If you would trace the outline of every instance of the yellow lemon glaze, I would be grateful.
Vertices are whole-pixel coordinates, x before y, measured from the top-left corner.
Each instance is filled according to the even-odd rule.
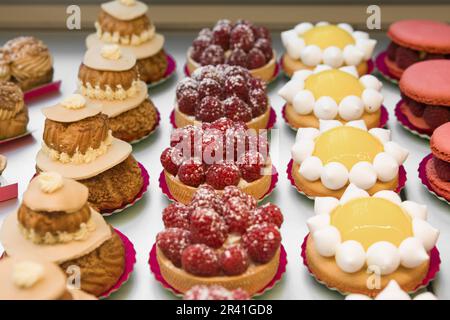
[[[340,126],[327,131],[318,136],[315,140],[315,147],[313,153],[313,155],[321,159],[324,165],[330,162],[337,162],[342,163],[349,171],[357,162],[365,161],[372,162],[375,156],[379,153],[384,151],[384,148],[380,141],[365,130],[348,126]]]
[[[374,243],[381,241],[387,241],[398,247],[404,239],[413,236],[412,225],[412,221],[410,217],[402,208],[386,199],[370,197],[372,198],[361,198],[352,200],[343,205],[337,207],[331,214],[331,225],[335,226],[340,232],[342,241],[351,240],[359,241],[366,250]]]
[[[346,72],[336,69],[331,70],[326,70],[309,76],[305,81],[305,89],[312,92],[316,100],[323,96],[328,96],[334,99],[339,104],[342,99],[350,95],[361,97],[364,88],[357,78]]]
[[[342,50],[348,45],[355,44],[355,40],[351,34],[335,25],[328,25],[322,26],[315,27],[309,30],[302,35],[306,45],[315,45],[319,46],[322,50],[328,47],[332,46],[336,46]]]

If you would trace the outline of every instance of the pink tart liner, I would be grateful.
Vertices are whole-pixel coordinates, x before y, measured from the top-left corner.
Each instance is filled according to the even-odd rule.
[[[171,286],[163,277],[160,270],[156,255],[156,242],[150,251],[148,263],[149,263],[151,272],[152,272],[156,280],[161,283],[162,286],[173,294],[179,297],[183,297],[183,294]],[[273,288],[281,279],[286,270],[287,260],[287,254],[282,244],[280,247],[280,260],[278,268],[276,273],[273,279],[263,288],[259,291],[253,295],[253,297],[262,295]]]
[[[125,251],[125,263],[124,270],[122,274],[114,286],[107,291],[103,293],[99,296],[100,299],[104,299],[108,297],[113,293],[119,290],[120,287],[126,283],[129,279],[134,268],[136,261],[136,252],[132,243],[125,235],[115,228],[114,229],[120,238],[123,244]],[[6,252],[3,252],[0,257],[1,260],[6,256]]]
[[[0,145],[3,144],[5,144],[13,141],[16,140],[23,138],[32,134],[34,130],[27,130],[26,132],[17,136],[11,137],[6,139],[0,140]]]
[[[269,119],[267,124],[266,129],[272,129],[276,121],[277,117],[276,113],[272,107],[270,109]],[[174,110],[173,110],[170,115],[170,123],[172,124],[173,128],[177,128],[175,121],[175,115]]]
[[[280,68],[281,70],[279,63],[276,63],[276,64],[273,76],[272,77],[266,84],[269,84],[275,81],[278,77],[280,73]],[[188,77],[192,76],[191,75],[188,69],[187,64],[185,64],[183,70],[184,70],[184,74]]]
[[[176,201],[176,199],[172,196],[168,187],[167,184],[164,173],[164,169],[160,174],[159,181],[159,186],[163,193],[166,195],[169,200]],[[271,184],[268,191],[267,192],[261,199],[256,200],[261,201],[271,194],[275,187],[278,181],[278,173],[275,167],[276,166],[272,166],[272,175]]]
[[[24,98],[25,102],[29,102],[31,100],[41,96],[57,92],[59,92],[61,84],[61,80],[59,80],[53,82],[36,87],[29,90],[24,93]]]
[[[422,288],[427,286],[431,281],[433,281],[436,275],[440,269],[440,262],[441,264],[440,254],[436,246],[429,252],[430,258],[430,263],[427,275],[426,275],[421,284],[416,287],[413,291],[414,292]],[[324,282],[320,279],[310,270],[306,257],[306,245],[309,232],[305,237],[301,246],[301,257],[304,265],[307,269],[310,274],[316,279],[316,281],[324,285],[328,288],[337,291],[345,296],[347,293],[339,291],[338,288],[330,287]]]
[[[159,80],[148,84],[147,85],[148,88],[152,88],[161,84],[166,81],[174,75],[176,70],[176,62],[174,58],[170,54],[166,54],[167,61],[168,65],[164,75],[162,76],[164,77]]]
[[[395,84],[398,84],[399,78],[391,73],[388,68],[385,62],[385,58],[388,52],[384,51],[377,55],[375,62],[376,67],[380,74],[387,80]]]
[[[18,196],[18,183],[14,183],[3,185],[3,183],[0,186],[0,202],[6,201],[17,198]],[[0,182],[5,182],[4,181],[4,180],[0,180]]]
[[[434,155],[430,154],[423,158],[419,165],[418,169],[418,173],[419,177],[423,184],[424,185],[425,185],[429,192],[435,196],[439,199],[445,202],[450,205],[450,199],[446,199],[445,197],[440,195],[435,191],[430,183],[426,174],[426,166],[428,162],[432,159],[433,156]]]
[[[371,59],[367,61],[368,68],[368,72],[365,74],[370,74],[374,71],[375,67],[373,59]],[[284,55],[282,55],[279,59],[279,65],[283,71],[283,73],[287,78],[291,78],[291,77],[287,75],[284,71],[283,59],[282,59]]]
[[[125,252],[125,266],[124,271],[115,285],[106,292],[100,295],[99,298],[102,299],[109,297],[113,293],[119,290],[120,287],[126,283],[129,279],[134,268],[136,261],[136,252],[133,245],[129,239],[122,233],[118,230],[114,228],[114,230],[119,236],[124,246]]]
[[[141,175],[143,179],[143,185],[141,189],[134,199],[129,203],[119,208],[110,210],[104,210],[100,212],[103,216],[109,216],[113,214],[118,213],[126,209],[127,208],[132,206],[143,197],[144,193],[147,191],[150,177],[146,169],[142,164],[138,162],[139,167],[141,170]]]
[[[401,110],[401,105],[403,102],[403,100],[401,100],[396,104],[395,109],[395,115],[397,119],[404,128],[414,134],[422,138],[430,139],[430,138],[432,134],[432,130],[421,129],[414,126],[403,113]]]
[[[140,142],[144,140],[154,133],[159,125],[160,123],[161,118],[159,110],[155,108],[157,113],[157,119],[155,124],[151,131],[145,136],[130,142],[128,143],[132,144],[135,144]]]
[[[400,192],[405,186],[407,179],[407,174],[405,169],[403,165],[399,167],[398,180],[398,185],[396,189],[394,190],[396,193],[400,193]],[[292,186],[300,193],[306,196],[311,199],[314,199],[314,197],[306,195],[300,188],[296,185],[292,175],[293,159],[291,159],[288,164],[286,172],[289,180],[290,181]]]
[[[384,105],[381,106],[380,121],[378,127],[381,128],[385,127],[387,123],[389,118],[389,114],[387,110]],[[291,125],[286,117],[286,111],[285,111],[287,104],[285,104],[282,108],[282,116],[285,121],[288,125],[288,126],[294,130],[298,130],[298,128],[296,128]]]

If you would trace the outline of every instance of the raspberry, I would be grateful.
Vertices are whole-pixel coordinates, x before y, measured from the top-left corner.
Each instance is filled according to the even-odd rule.
[[[243,67],[239,66],[228,66],[223,70],[224,78],[226,79],[230,77],[236,76],[240,76],[247,80],[248,82],[248,79],[252,78],[252,77],[247,69]]]
[[[265,91],[261,89],[254,89],[250,91],[249,96],[249,106],[251,107],[252,115],[253,118],[261,115],[267,111],[268,105],[268,101],[267,96]]]
[[[427,53],[425,56],[424,60],[428,60],[441,59],[446,59],[446,56],[443,54],[439,54]]]
[[[196,119],[201,121],[208,122],[212,122],[224,116],[225,112],[224,110],[224,106],[221,100],[216,97],[211,96],[207,96],[202,99],[200,103],[197,107],[195,111],[195,115]]]
[[[187,156],[188,155],[194,156],[196,153],[201,154],[201,143],[198,142],[202,140],[203,131],[197,126],[191,125],[183,128],[179,128],[174,130],[171,134],[170,141],[170,145],[173,147],[177,147],[183,155]]]
[[[411,49],[399,46],[396,51],[396,65],[402,69],[405,69],[411,65],[419,61],[419,52]]]
[[[257,48],[254,48],[249,51],[247,58],[247,65],[248,69],[256,69],[261,67],[265,65],[266,63],[266,59],[264,54],[261,50]]]
[[[215,210],[218,214],[223,215],[224,208],[222,200],[219,194],[217,194],[215,190],[210,185],[204,184],[197,189],[189,206],[193,212],[197,208],[211,208]]]
[[[258,40],[264,39],[265,40],[269,41],[269,44],[271,39],[271,38],[269,30],[266,27],[262,26],[254,26],[253,29],[255,36]]]
[[[205,174],[203,164],[198,160],[194,159],[194,160],[185,161],[179,168],[178,173],[178,177],[181,182],[189,186],[197,187],[205,181]]]
[[[233,96],[226,99],[223,103],[225,110],[226,116],[233,121],[237,121],[248,122],[252,120],[252,110],[246,102],[235,96]]]
[[[177,100],[178,107],[180,111],[188,115],[194,115],[195,111],[195,107],[197,106],[199,99],[199,94],[197,90],[193,89],[185,89],[179,96]]]
[[[225,220],[229,228],[229,232],[233,232],[241,234],[245,232],[248,226],[248,222],[250,215],[249,208],[246,203],[242,198],[238,197],[232,197],[226,202],[225,207],[224,214]]]
[[[250,225],[260,224],[267,223],[271,223],[275,224],[279,229],[283,222],[283,216],[280,209],[275,205],[271,203],[266,204],[256,209],[251,216],[249,221]]]
[[[221,46],[215,45],[209,45],[203,52],[200,58],[200,63],[203,65],[216,65],[224,63],[225,56],[224,55],[224,51]]]
[[[211,123],[210,129],[214,129],[219,130],[223,133],[224,133],[233,126],[233,121],[230,119],[223,117]]]
[[[224,23],[216,24],[216,25],[213,29],[212,35],[213,43],[222,47],[223,50],[228,50],[229,48],[230,35],[231,29],[231,25],[228,23],[222,22]]]
[[[255,48],[259,49],[264,55],[266,62],[271,60],[273,56],[273,50],[270,41],[264,38],[259,38],[255,43]]]
[[[249,300],[250,298],[247,292],[239,288],[234,290],[230,291],[221,286],[217,285],[209,285],[211,286],[203,285],[196,285],[186,292],[183,298],[185,300]]]
[[[392,42],[391,42],[388,47],[387,50],[387,55],[389,59],[389,60],[394,61],[396,60],[396,52],[398,47],[399,47],[396,43]]]
[[[204,164],[207,166],[211,165],[219,161],[223,160],[224,151],[223,146],[223,141],[222,136],[209,135],[210,132],[216,130],[208,130],[208,134],[204,134],[203,139],[202,147],[203,153],[202,155]]]
[[[249,264],[247,252],[243,248],[240,244],[236,244],[226,248],[221,254],[219,259],[221,268],[224,273],[229,276],[243,274],[247,269]]]
[[[247,63],[248,59],[247,54],[243,49],[239,48],[236,48],[231,51],[231,53],[228,58],[227,56],[226,62],[227,64],[235,66],[240,66],[246,68],[247,68]]]
[[[214,276],[220,274],[220,266],[218,258],[214,250],[203,244],[194,244],[187,247],[182,253],[182,265],[184,270],[194,275],[201,276]]]
[[[206,36],[211,38],[212,36],[212,30],[209,28],[204,28],[199,32],[198,36]]]
[[[242,237],[242,241],[243,245],[251,259],[256,262],[261,263],[266,263],[272,259],[279,247],[281,242],[281,236],[278,228],[275,224],[265,223],[251,226],[247,231]]]
[[[210,185],[217,190],[223,190],[226,186],[231,185],[238,185],[240,178],[240,173],[238,168],[235,164],[228,162],[221,162],[213,165],[208,168],[206,175],[206,182]]]
[[[205,50],[211,43],[213,37],[203,34],[201,35],[200,35],[193,41],[192,48],[191,56],[195,61],[200,62],[202,54]]]
[[[433,157],[433,161],[434,167],[439,178],[445,181],[450,181],[450,163],[439,159],[435,157]]]
[[[243,201],[244,201],[249,210],[252,210],[256,208],[257,204],[256,199],[249,195],[245,193],[237,187],[235,186],[229,186],[225,187],[222,195],[222,199],[224,202],[228,202],[231,198],[235,197],[239,197]]]
[[[244,178],[247,182],[251,182],[259,179],[262,175],[262,170],[265,165],[265,160],[263,156],[258,152],[253,150],[245,153],[238,160],[238,164],[243,180]]]
[[[423,116],[423,117],[425,121],[433,130],[445,123],[450,121],[450,109],[449,107],[437,106],[427,106],[424,111]]]
[[[189,208],[181,203],[176,202],[171,204],[163,210],[162,219],[166,228],[174,228],[189,229],[189,224],[190,212]]]
[[[230,36],[231,47],[234,48],[240,48],[247,52],[250,51],[254,44],[255,38],[252,30],[248,25],[244,24],[237,24],[232,30]]]
[[[190,237],[190,232],[186,230],[178,228],[169,228],[165,230],[158,233],[156,241],[158,247],[164,254],[175,266],[180,267],[181,265],[181,261],[182,253],[185,248],[191,244]]]
[[[402,98],[406,103],[408,107],[413,114],[418,117],[422,117],[426,106],[425,104],[421,103],[403,95],[402,94]]]
[[[203,80],[204,79],[212,79],[220,83],[223,83],[223,79],[221,74],[218,71],[218,66],[209,65],[208,66],[204,66],[199,68],[195,70],[191,76],[191,78],[199,82]]]
[[[225,93],[229,96],[235,95],[245,101],[247,101],[248,97],[248,90],[247,83],[246,79],[242,76],[238,75],[233,75],[235,76],[229,76],[225,81],[224,87],[225,91]]]
[[[248,141],[247,126],[240,128],[235,128],[228,130],[225,134],[225,140],[226,158],[227,160],[236,159],[236,160],[246,151],[247,151],[249,146]],[[237,123],[243,123],[239,121],[234,124],[236,126]]]
[[[197,90],[198,86],[198,85],[197,81],[196,81],[191,78],[183,78],[178,84],[176,90],[176,96],[178,100],[182,95],[183,95],[186,90]]]
[[[220,84],[215,80],[209,78],[205,78],[199,83],[198,90],[199,98],[201,101],[204,97],[209,96],[213,96],[219,98],[222,96],[222,89]]]
[[[162,153],[160,157],[160,160],[162,165],[166,171],[173,175],[177,175],[179,168],[183,161],[183,158],[181,153],[179,149],[170,147],[172,148],[166,148]]]
[[[196,208],[191,215],[190,222],[191,239],[193,243],[202,243],[209,246],[213,248],[217,248],[221,247],[227,238],[228,234],[227,226],[224,220],[214,209],[210,208]]]

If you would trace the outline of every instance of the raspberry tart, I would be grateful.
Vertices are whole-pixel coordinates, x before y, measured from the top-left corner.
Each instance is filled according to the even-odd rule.
[[[262,26],[257,26],[246,20],[239,20],[234,23],[228,20],[219,20],[212,29],[206,28],[201,30],[188,51],[186,68],[189,75],[201,66],[225,64],[240,66],[249,70],[253,76],[266,82],[272,81],[276,74],[277,69],[276,55],[272,47],[271,38],[268,29]]]
[[[429,20],[418,20],[404,20],[398,21],[390,25],[387,34],[391,41],[386,51],[384,59],[384,63],[389,73],[399,80],[406,68],[414,64],[421,61],[439,59],[450,59],[450,26],[446,23]]]
[[[281,33],[282,42],[286,50],[282,58],[282,67],[287,76],[291,77],[295,71],[307,69],[313,69],[320,64],[325,64],[333,68],[339,68],[343,66],[354,66],[357,70],[360,76],[371,72],[371,58],[376,44],[376,40],[370,39],[368,33],[354,30],[348,23],[340,23],[336,25],[325,22],[320,22],[314,25],[308,22],[304,22],[299,24],[292,29]]]
[[[232,290],[228,290],[221,286],[215,285],[208,286],[204,285],[196,285],[184,294],[183,299],[186,300],[249,300],[250,298],[247,292],[239,288]]]
[[[272,180],[277,178],[271,163],[266,134],[249,130],[243,122],[234,122],[229,119],[222,118],[211,123],[205,123],[201,126],[189,126],[175,130],[171,137],[171,146],[163,151],[160,158],[164,170],[161,176],[167,186],[167,190],[162,189],[169,197],[186,204],[191,201],[197,189],[201,184],[205,183],[212,187],[220,193],[228,186],[237,186],[246,193],[251,195],[260,200],[273,190]]]
[[[399,192],[404,185],[406,177],[402,165],[410,153],[404,148],[390,139],[390,130],[378,128],[367,130],[363,120],[351,121],[344,125],[335,120],[324,121],[320,122],[320,130],[313,128],[302,128],[298,130],[296,141],[291,150],[293,161],[288,173],[292,182],[300,192],[311,198],[330,196],[340,198],[349,184],[353,184],[366,191],[370,194],[383,190],[391,190]]]
[[[253,77],[246,69],[237,66],[221,65],[216,66],[207,66],[197,69],[190,78],[183,79],[178,85],[176,91],[176,105],[174,111],[174,118],[175,126],[179,128],[199,122],[212,122],[220,118],[225,117],[234,121],[241,121],[246,123],[249,128],[258,129],[265,129],[270,124],[271,110],[265,84],[260,80]]]
[[[163,79],[166,74],[168,66],[168,57],[164,50],[164,36],[156,32],[155,26],[149,19],[147,15],[148,7],[145,3],[134,0],[114,0],[102,4],[98,18],[95,23],[96,33],[88,36],[86,42],[88,49],[106,44],[115,44],[131,50],[136,57],[137,61],[137,67],[141,80],[148,84],[157,82]]]
[[[363,120],[369,129],[383,126],[382,111],[383,96],[381,92],[382,84],[376,77],[369,75],[359,76],[355,66],[334,69],[326,65],[319,65],[313,70],[304,70],[296,71],[290,80],[277,92],[286,102],[283,112],[287,123],[294,129],[311,127],[318,128],[320,120],[337,120],[343,123],[356,120]]]
[[[219,285],[229,290],[240,288],[253,295],[265,288],[275,276],[280,262],[281,236],[279,229],[283,221],[283,217],[279,208],[273,204],[269,203],[258,208],[256,199],[244,193],[235,186],[227,186],[223,193],[218,193],[211,187],[203,184],[196,192],[192,201],[187,206],[180,203],[172,203],[163,211],[163,220],[166,229],[157,235],[156,244],[156,254],[161,274],[166,282],[176,290],[183,293],[198,285]]]
[[[429,138],[437,127],[450,121],[450,60],[439,59],[419,62],[414,64],[404,71],[399,83],[399,87],[402,98],[397,105],[395,111],[398,121],[409,131],[425,138]]]
[[[316,215],[306,220],[310,232],[306,238],[302,247],[302,257],[311,274],[321,283],[344,294],[354,293],[375,297],[386,287],[391,280],[395,280],[402,290],[411,293],[428,284],[435,276],[439,269],[439,254],[435,246],[440,232],[427,222],[427,207],[412,201],[402,201],[394,191],[380,191],[371,196],[365,191],[351,184],[339,200],[333,197],[316,198],[314,209]]]

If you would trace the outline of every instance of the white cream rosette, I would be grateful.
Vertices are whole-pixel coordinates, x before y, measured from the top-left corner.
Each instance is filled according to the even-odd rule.
[[[394,204],[411,218],[413,236],[403,239],[398,247],[387,241],[379,241],[371,244],[366,251],[362,244],[355,240],[342,241],[341,231],[331,224],[331,215],[339,206],[343,206],[351,200],[370,197],[368,193],[350,183],[340,200],[332,197],[317,197],[314,206],[315,215],[307,220],[307,225],[314,243],[315,249],[323,257],[334,257],[337,265],[342,271],[349,273],[357,272],[366,266],[372,269],[376,267],[382,276],[393,273],[401,266],[408,268],[416,268],[429,259],[429,252],[435,245],[439,236],[439,231],[430,225],[426,220],[426,207],[412,201],[406,201],[402,202],[398,194],[392,191],[381,191],[376,193],[371,197],[386,199]]]
[[[364,89],[363,90],[361,96],[349,95],[338,101],[329,96],[323,96],[316,98],[311,90],[305,89],[305,81],[311,76],[332,69],[329,65],[317,65],[314,70],[300,70],[295,72],[292,77],[277,93],[288,103],[292,105],[296,113],[300,115],[305,115],[314,114],[315,117],[322,120],[330,120],[338,118],[349,121],[361,119],[364,113],[373,113],[378,111],[381,107],[384,99],[381,92],[382,84],[375,76],[369,75],[364,75],[360,77],[355,67],[351,66],[340,67],[339,70],[345,72],[357,78]]]
[[[345,125],[336,120],[320,120],[320,129],[310,128],[302,128],[298,129],[295,143],[291,149],[292,158],[294,162],[299,164],[299,174],[307,180],[312,182],[320,179],[323,185],[327,188],[333,190],[337,190],[350,183],[363,190],[367,190],[374,186],[377,181],[388,182],[395,178],[398,174],[399,168],[404,162],[408,156],[409,152],[404,148],[390,139],[390,130],[378,128],[368,130],[369,134],[378,139],[383,146],[384,151],[377,154],[372,162],[364,161],[357,162],[349,171],[341,162],[330,162],[323,164],[321,159],[313,155],[315,147],[316,138],[325,132],[336,127],[343,126],[348,126],[367,131],[367,128],[363,120],[349,121]]]
[[[312,67],[321,64],[325,64],[333,68],[337,68],[344,65],[351,66],[358,66],[361,62],[370,60],[373,54],[377,41],[369,38],[369,34],[362,31],[355,31],[348,23],[340,23],[336,26],[348,33],[354,39],[354,44],[348,44],[342,49],[336,46],[330,46],[324,49],[315,44],[306,44],[303,35],[307,32],[315,27],[330,25],[326,22],[320,22],[315,25],[308,22],[304,22],[299,24],[292,29],[282,32],[281,35],[282,42],[286,50],[287,55],[294,60],[299,60],[307,66]]]

